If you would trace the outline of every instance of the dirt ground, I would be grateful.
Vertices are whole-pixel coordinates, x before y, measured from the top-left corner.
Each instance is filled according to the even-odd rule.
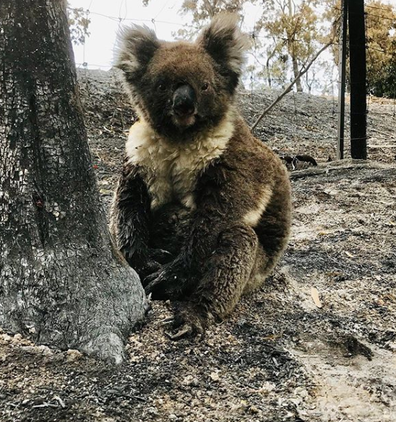
[[[300,94],[289,94],[272,113],[264,118],[256,134],[281,155],[310,154],[318,161],[318,166],[291,171],[294,207],[293,229],[289,247],[280,265],[262,289],[243,299],[229,319],[211,328],[201,341],[183,340],[175,343],[166,338],[162,322],[169,314],[166,303],[156,301],[145,325],[131,335],[128,346],[129,362],[117,368],[92,360],[75,351],[56,351],[44,346],[36,346],[20,336],[0,332],[0,421],[130,421],[229,422],[233,421],[270,422],[330,422],[334,421],[373,422],[396,421],[396,134],[396,106],[394,102],[369,99],[369,161],[327,161],[335,158],[337,110],[335,100]],[[125,135],[134,118],[113,72],[83,71],[79,75],[89,138],[100,191],[107,208],[122,159]],[[249,122],[275,97],[275,91],[256,94],[241,92],[240,101]]]

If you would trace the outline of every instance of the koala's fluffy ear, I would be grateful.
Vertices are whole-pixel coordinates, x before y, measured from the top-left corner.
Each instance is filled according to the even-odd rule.
[[[154,31],[145,26],[132,25],[132,26],[122,28],[118,33],[117,38],[115,54],[115,66],[124,71],[127,76],[132,75],[137,72],[140,73],[139,70],[144,71],[149,62],[152,58],[155,52],[160,45],[160,41],[158,40]]]
[[[229,13],[223,13],[215,17],[207,27],[203,31],[197,39],[197,43],[203,47],[210,55],[220,67],[222,73],[231,77],[236,85],[241,74],[244,61],[244,53],[249,46],[249,42],[247,36],[241,33],[238,26],[238,15]]]

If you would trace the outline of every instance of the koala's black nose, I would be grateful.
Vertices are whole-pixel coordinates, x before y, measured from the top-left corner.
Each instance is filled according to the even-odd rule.
[[[173,109],[175,113],[179,116],[186,116],[194,114],[195,110],[196,98],[195,92],[190,85],[185,84],[181,86],[176,89],[173,95]]]

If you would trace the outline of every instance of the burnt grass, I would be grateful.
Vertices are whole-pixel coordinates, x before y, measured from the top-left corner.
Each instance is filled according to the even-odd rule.
[[[283,259],[263,288],[244,298],[229,319],[212,327],[203,339],[172,342],[165,336],[162,321],[170,314],[166,303],[156,301],[144,325],[131,334],[127,347],[128,361],[117,367],[88,358],[73,350],[61,351],[35,345],[21,336],[0,332],[0,421],[7,421],[233,421],[304,422],[327,421],[396,421],[396,203],[395,135],[396,107],[393,102],[371,98],[369,102],[369,161],[359,161],[348,159],[341,161],[335,161],[337,116],[336,99],[291,93],[257,126],[256,135],[281,155],[309,154],[319,163],[316,168],[300,161],[290,172],[293,190],[294,218],[290,243]],[[124,143],[134,117],[115,72],[83,71],[79,73],[81,95],[93,161],[104,206],[108,208],[122,160]],[[238,100],[249,123],[278,95],[274,90],[254,93],[241,90]]]

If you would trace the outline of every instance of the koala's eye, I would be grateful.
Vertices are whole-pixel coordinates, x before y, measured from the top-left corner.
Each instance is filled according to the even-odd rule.
[[[209,87],[209,83],[205,82],[201,87],[202,92],[203,91],[206,91]]]
[[[157,86],[157,90],[161,92],[165,92],[167,88],[165,84],[161,83]]]

